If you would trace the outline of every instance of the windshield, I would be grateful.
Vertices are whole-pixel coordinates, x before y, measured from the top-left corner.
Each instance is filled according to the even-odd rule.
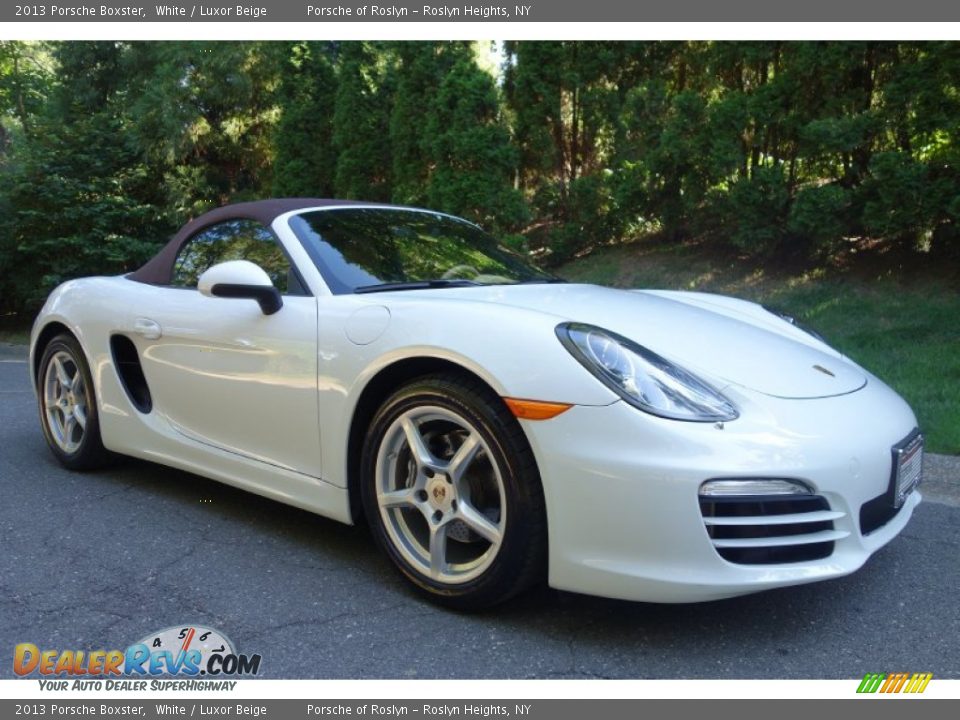
[[[335,294],[344,293],[525,282],[550,282],[554,278],[498,243],[494,238],[466,221],[426,211],[386,208],[343,208],[303,213],[292,218],[290,225]]]

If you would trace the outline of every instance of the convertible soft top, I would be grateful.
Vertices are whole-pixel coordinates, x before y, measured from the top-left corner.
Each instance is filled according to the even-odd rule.
[[[309,208],[343,205],[371,205],[372,203],[348,200],[305,198],[279,198],[240,203],[224,206],[208,212],[192,220],[179,230],[172,238],[155,256],[139,269],[127,276],[128,279],[149,284],[165,285],[170,283],[175,260],[183,243],[198,231],[223,221],[235,219],[248,219],[257,221],[268,227],[279,216],[292,211]]]

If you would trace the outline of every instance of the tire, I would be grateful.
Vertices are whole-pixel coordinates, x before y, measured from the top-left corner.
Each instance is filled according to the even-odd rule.
[[[67,469],[80,471],[102,468],[108,462],[110,455],[102,443],[94,386],[89,366],[81,346],[71,334],[59,334],[48,343],[41,358],[38,375],[38,401],[41,424],[46,441],[57,460]]]
[[[365,439],[361,464],[361,495],[366,516],[375,539],[402,575],[430,600],[459,610],[478,610],[496,605],[545,579],[547,560],[547,528],[543,493],[536,463],[522,428],[497,395],[477,380],[449,375],[419,377],[395,392],[375,414]]]

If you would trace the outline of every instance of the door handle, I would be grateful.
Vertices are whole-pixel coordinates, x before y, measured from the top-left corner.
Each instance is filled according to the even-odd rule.
[[[161,327],[156,321],[146,318],[136,318],[134,325],[134,331],[145,339],[152,340],[158,340],[162,335],[162,331]]]

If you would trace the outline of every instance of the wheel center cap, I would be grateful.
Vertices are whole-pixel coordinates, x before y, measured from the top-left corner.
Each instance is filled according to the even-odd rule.
[[[444,476],[438,475],[427,484],[426,489],[428,502],[432,508],[446,512],[449,508],[454,496],[453,486],[449,484]]]

